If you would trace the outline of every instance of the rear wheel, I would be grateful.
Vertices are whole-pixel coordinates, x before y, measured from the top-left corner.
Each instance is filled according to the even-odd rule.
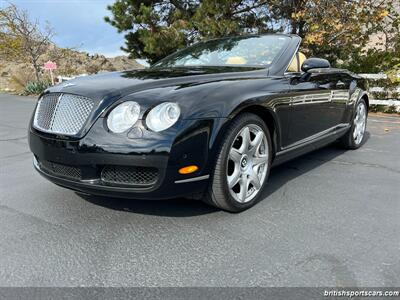
[[[356,149],[360,147],[363,143],[365,139],[365,133],[367,121],[367,106],[364,99],[360,99],[356,106],[354,114],[352,126],[346,134],[346,135],[341,138],[341,142],[343,146],[347,149]]]
[[[211,177],[210,184],[204,200],[208,203],[227,211],[234,212],[240,212],[254,205],[260,200],[260,196],[267,180],[269,173],[271,158],[271,141],[268,129],[263,121],[258,116],[248,113],[243,113],[233,120],[224,136],[215,167],[214,171]]]

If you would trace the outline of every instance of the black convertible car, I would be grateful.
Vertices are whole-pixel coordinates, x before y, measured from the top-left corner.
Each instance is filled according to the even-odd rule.
[[[327,60],[316,58],[306,58],[299,50],[301,39],[294,35],[275,34],[266,35],[231,37],[201,42],[169,56],[147,69],[103,74],[76,79],[48,89],[40,97],[31,121],[29,136],[30,148],[34,155],[34,167],[46,178],[58,185],[88,194],[137,199],[159,199],[181,197],[194,197],[225,210],[233,212],[242,211],[254,205],[261,198],[271,167],[338,140],[348,149],[356,149],[363,143],[369,102],[364,81],[356,75],[346,70],[331,68]]]

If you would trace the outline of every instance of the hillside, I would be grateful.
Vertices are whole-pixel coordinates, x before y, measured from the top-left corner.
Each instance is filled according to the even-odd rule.
[[[50,46],[46,54],[41,59],[41,63],[51,60],[56,62],[58,67],[54,74],[56,76],[72,76],[82,74],[95,74],[101,72],[126,70],[144,68],[134,60],[124,56],[120,56],[112,58],[108,58],[102,55],[89,55],[88,53],[74,50],[57,48],[56,46]],[[35,80],[33,69],[28,63],[17,61],[10,61],[0,57],[0,90],[7,90],[19,92],[24,87],[27,82]],[[42,75],[45,80],[48,80],[49,74],[43,70]]]

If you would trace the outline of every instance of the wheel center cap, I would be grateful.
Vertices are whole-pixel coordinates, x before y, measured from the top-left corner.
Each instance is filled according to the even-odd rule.
[[[246,168],[247,164],[248,164],[248,160],[246,156],[245,155],[242,159],[240,164],[243,169]]]

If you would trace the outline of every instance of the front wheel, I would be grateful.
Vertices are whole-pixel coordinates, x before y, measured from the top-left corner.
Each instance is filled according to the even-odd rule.
[[[360,99],[356,106],[352,125],[348,132],[341,138],[341,142],[343,146],[347,149],[356,149],[360,147],[363,143],[365,139],[365,133],[367,121],[367,106],[364,99]]]
[[[218,154],[214,171],[211,177],[210,184],[204,200],[208,203],[227,211],[234,212],[240,212],[256,204],[260,199],[261,194],[268,177],[271,163],[271,140],[269,132],[265,124],[262,119],[255,115],[250,113],[243,113],[233,120],[223,138],[222,145]]]

